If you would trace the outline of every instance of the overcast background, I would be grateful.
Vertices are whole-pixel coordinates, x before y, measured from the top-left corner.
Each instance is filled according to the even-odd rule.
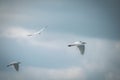
[[[120,2],[117,0],[59,0],[0,0],[0,80],[120,80],[120,33],[119,35],[120,29],[120,15],[119,17],[120,11]],[[75,41],[81,41],[79,40],[87,42],[86,47],[85,54],[81,55],[79,51],[75,46],[70,48],[66,46]],[[48,24],[47,29],[39,36],[32,37],[28,37],[27,35],[40,29]],[[13,61],[21,61],[19,72],[16,72],[13,67],[6,67],[6,65]]]

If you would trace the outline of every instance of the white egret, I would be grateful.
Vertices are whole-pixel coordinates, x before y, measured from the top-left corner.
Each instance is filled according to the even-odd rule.
[[[38,31],[27,35],[27,36],[31,36],[31,37],[35,35],[36,35],[40,34],[39,35],[49,26],[46,26],[44,27]]]
[[[78,47],[78,48],[83,56],[84,53],[85,51],[85,46],[86,42],[78,41],[75,42],[70,44],[69,43],[68,47],[74,46]]]
[[[12,66],[14,66],[15,70],[18,71],[19,71],[19,66],[20,62],[13,62],[8,65],[7,66],[7,67]]]

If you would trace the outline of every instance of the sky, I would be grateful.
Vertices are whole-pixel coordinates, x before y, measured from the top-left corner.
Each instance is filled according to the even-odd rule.
[[[120,15],[119,0],[99,0],[101,1],[95,0],[0,0],[0,80],[120,80],[120,41],[120,34],[119,36],[120,28],[120,18],[119,13]],[[87,43],[85,46],[85,52],[82,56],[79,51],[76,47],[68,47],[67,45],[75,41],[83,41]],[[16,72],[13,67],[5,67],[13,61],[17,61],[21,62],[19,72]],[[34,33],[42,28],[47,25],[49,25],[44,32],[40,35],[32,37],[26,36],[30,33]]]

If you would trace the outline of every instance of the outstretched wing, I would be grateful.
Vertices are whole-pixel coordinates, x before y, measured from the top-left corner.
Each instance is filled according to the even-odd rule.
[[[40,30],[39,31],[34,33],[35,34],[41,34],[41,32],[42,32],[48,27],[46,26],[44,27]]]
[[[81,45],[77,46],[79,49],[82,55],[83,53],[84,55],[85,49],[85,45]]]
[[[19,71],[19,64],[14,64],[14,67],[16,71]]]

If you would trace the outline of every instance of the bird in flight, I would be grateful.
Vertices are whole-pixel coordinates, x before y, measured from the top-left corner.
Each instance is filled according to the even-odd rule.
[[[69,43],[68,47],[75,46],[78,48],[82,55],[84,54],[85,50],[85,46],[86,42],[78,41],[75,42],[70,44]]]
[[[35,35],[39,35],[49,26],[46,26],[44,27],[38,31],[27,35],[27,36],[31,36],[31,37]]]
[[[22,62],[13,62],[8,65],[7,66],[7,67],[12,66],[14,66],[15,70],[18,71],[19,71],[19,64]]]

